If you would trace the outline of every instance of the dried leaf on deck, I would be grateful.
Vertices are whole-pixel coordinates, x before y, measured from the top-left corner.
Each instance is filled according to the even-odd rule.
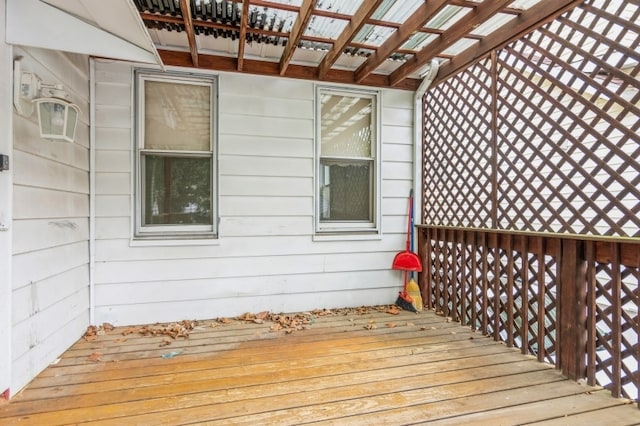
[[[110,331],[114,330],[115,327],[111,324],[106,322],[102,324],[102,328],[106,331]]]
[[[398,307],[394,306],[390,306],[386,311],[386,313],[394,315],[396,315],[400,314],[401,310]]]
[[[122,331],[122,335],[127,336],[127,335],[137,333],[139,329],[136,327],[129,327]]]
[[[393,328],[397,327],[397,324],[393,323],[388,323],[385,325],[389,328]]]
[[[247,312],[242,315],[235,318],[237,319],[237,320],[250,322],[254,320],[256,317],[256,316],[248,312]]]
[[[89,355],[88,360],[91,361],[96,362],[101,361],[101,358],[103,354],[98,352],[93,352],[93,353]]]
[[[264,311],[255,315],[256,319],[260,320],[264,320],[268,318],[269,314],[270,314],[269,311]]]
[[[369,330],[373,330],[377,328],[377,326],[373,323],[369,323],[364,326],[365,329]]]
[[[270,331],[278,331],[282,329],[282,327],[279,323],[275,323],[270,327]]]
[[[172,344],[172,341],[168,338],[165,337],[159,345],[159,347],[162,347],[167,346]]]

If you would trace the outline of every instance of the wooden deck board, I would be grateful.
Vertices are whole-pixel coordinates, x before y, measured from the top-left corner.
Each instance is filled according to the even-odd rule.
[[[0,405],[1,424],[180,424],[300,424],[316,422],[326,424],[406,424],[435,421],[439,424],[517,424],[570,419],[577,423],[603,412],[600,424],[640,423],[640,411],[626,401],[612,398],[606,391],[569,382],[553,368],[432,313],[390,315],[378,310],[364,314],[317,317],[308,329],[288,334],[269,331],[270,324],[234,323],[211,327],[211,321],[193,330],[188,339],[178,339],[168,346],[159,347],[163,337],[123,336],[120,327],[91,342],[80,340],[9,403]],[[101,361],[93,362],[87,358],[96,351],[102,354]],[[176,357],[166,359],[160,357],[172,351],[181,351]]]

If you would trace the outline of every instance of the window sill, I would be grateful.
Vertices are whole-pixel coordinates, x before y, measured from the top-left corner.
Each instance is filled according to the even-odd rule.
[[[179,246],[219,246],[221,241],[217,238],[165,238],[158,236],[156,237],[143,237],[141,238],[135,237],[130,240],[130,247],[140,247]]]
[[[346,233],[317,234],[313,235],[313,241],[371,241],[382,240],[381,234],[377,233],[352,233],[344,232]]]

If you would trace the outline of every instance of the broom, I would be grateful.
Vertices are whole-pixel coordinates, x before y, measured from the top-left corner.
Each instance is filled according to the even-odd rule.
[[[403,290],[400,292],[395,304],[402,309],[409,311],[416,312],[417,311],[413,304],[413,300],[407,292],[408,276],[408,271],[421,271],[422,267],[420,259],[417,255],[410,250],[411,227],[412,223],[411,213],[413,201],[413,190],[411,190],[409,197],[408,227],[407,234],[405,251],[396,254],[392,264],[393,269],[404,271],[404,281]]]
[[[421,292],[419,286],[417,282],[414,278],[415,272],[411,270],[411,276],[410,280],[407,285],[406,290],[409,297],[413,300],[412,304],[416,311],[423,311],[423,301],[421,296]],[[414,247],[414,237],[413,233],[414,223],[414,217],[413,202],[410,207],[410,220],[411,228],[410,248],[413,253]]]

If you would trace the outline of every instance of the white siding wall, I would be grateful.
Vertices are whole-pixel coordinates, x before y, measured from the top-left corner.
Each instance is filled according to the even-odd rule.
[[[385,90],[382,96],[382,237],[376,240],[354,241],[314,241],[313,175],[314,153],[314,86],[313,82],[225,73],[219,76],[219,241],[212,245],[158,246],[131,244],[132,199],[132,68],[129,64],[97,61],[96,68],[96,261],[95,271],[96,321],[126,324],[236,315],[249,311],[297,311],[317,308],[393,303],[402,284],[402,273],[389,269],[395,253],[404,249],[407,199],[412,177],[412,92]]]
[[[11,316],[11,254],[12,228],[11,224],[12,208],[12,166],[10,169],[0,172],[0,393],[4,392],[11,387],[11,331],[12,327]],[[12,151],[12,85],[3,83],[0,87],[0,154],[11,155]],[[0,30],[0,82],[12,82],[12,47],[5,43],[5,32]],[[0,22],[5,22],[5,0],[0,0]]]
[[[36,112],[27,118],[14,114],[12,167],[14,182],[13,189],[12,324],[12,392],[16,392],[81,336],[89,322],[88,216],[89,212],[88,180],[89,152],[89,110],[88,57],[38,49],[23,49],[15,47],[14,56],[23,56],[22,70],[34,72],[46,83],[62,83],[82,112],[78,125],[75,144],[45,140],[39,137]]]

